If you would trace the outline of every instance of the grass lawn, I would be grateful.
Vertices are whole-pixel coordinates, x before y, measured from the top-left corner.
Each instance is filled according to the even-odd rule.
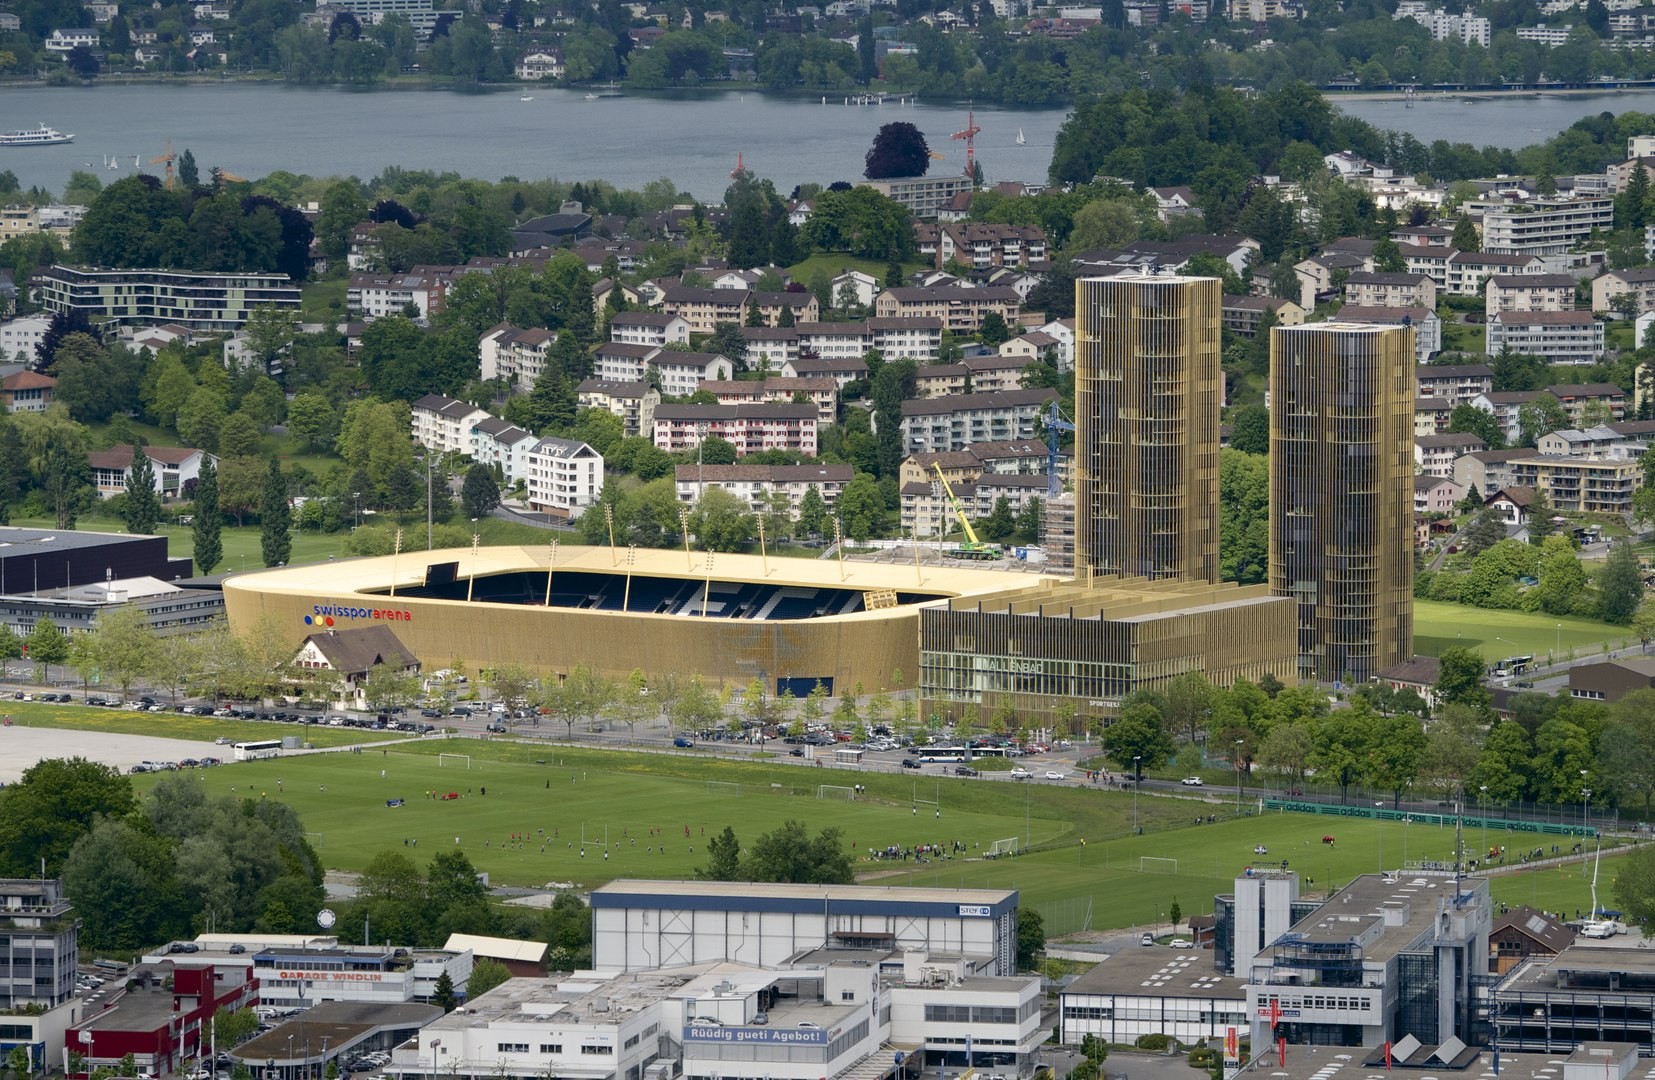
[[[235,741],[278,738],[284,735],[302,734],[306,740],[321,748],[408,737],[400,733],[264,722],[233,720],[180,714],[172,712],[154,714],[79,705],[67,705],[6,700],[0,708],[19,727],[66,729],[210,742],[221,735]],[[100,687],[107,696],[118,692],[119,687]]]
[[[163,427],[128,418],[126,422],[129,429],[151,446],[162,447],[174,447],[183,445],[174,431]],[[111,424],[107,422],[87,425],[94,437],[94,445]]]
[[[1479,353],[1486,352],[1486,330],[1484,326],[1451,321],[1445,318],[1442,325],[1442,345],[1444,351],[1452,351]]]
[[[301,321],[335,323],[346,318],[346,294],[348,282],[345,278],[311,281],[301,287]]]
[[[1612,648],[1622,648],[1632,640],[1629,629],[1593,620],[1567,617],[1559,618],[1536,613],[1483,609],[1448,603],[1415,600],[1415,652],[1422,655],[1439,655],[1443,649],[1460,645],[1481,650],[1486,660],[1523,653],[1544,657],[1557,651],[1597,652],[1607,643]]]
[[[786,269],[793,279],[807,284],[816,272],[825,271],[829,277],[834,277],[847,270],[860,270],[874,277],[883,285],[887,265],[880,261],[856,257],[843,253],[819,252]],[[914,261],[902,264],[906,273],[926,267],[924,262]]]
[[[1495,901],[1512,905],[1525,904],[1550,912],[1562,912],[1571,917],[1576,909],[1586,910],[1590,907],[1592,866],[1589,861],[1584,869],[1578,858],[1561,865],[1490,878],[1491,893]],[[1604,908],[1615,909],[1618,905],[1614,897],[1614,880],[1632,856],[1619,855],[1604,858],[1598,870],[1598,904]],[[1467,829],[1468,847],[1473,834]]]

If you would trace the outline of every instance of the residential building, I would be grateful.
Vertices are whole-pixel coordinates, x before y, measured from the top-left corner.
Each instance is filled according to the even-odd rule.
[[[572,520],[581,516],[585,509],[599,500],[605,480],[605,463],[603,457],[589,445],[581,441],[547,436],[530,443],[525,458],[525,499],[533,510]]]
[[[1022,299],[1014,288],[1004,287],[965,288],[955,285],[929,288],[892,288],[881,293],[874,304],[877,318],[922,317],[941,319],[944,328],[958,334],[975,334],[988,314],[998,314],[1008,326],[1015,326]]]
[[[1344,282],[1344,297],[1346,304],[1361,307],[1379,307],[1434,308],[1436,301],[1436,284],[1429,276],[1404,273],[1356,271],[1349,274]]]
[[[1630,295],[1634,302],[1633,310],[1636,315],[1655,310],[1655,268],[1633,268],[1607,271],[1592,280],[1592,311],[1607,314],[1618,312],[1617,298],[1623,295]]]
[[[847,383],[867,378],[867,365],[860,356],[835,358],[802,356],[797,359],[784,363],[779,370],[779,374],[790,377],[808,377],[823,376],[833,378],[842,390]]]
[[[1618,660],[1608,660],[1571,666],[1569,670],[1569,693],[1572,698],[1613,704],[1633,691],[1655,689],[1655,657],[1629,656]]]
[[[1605,325],[1596,320],[1590,312],[1569,310],[1565,311],[1506,311],[1490,317],[1487,323],[1487,350],[1491,355],[1507,348],[1519,353],[1543,356],[1551,363],[1583,365],[1596,363],[1605,351]]]
[[[368,321],[412,312],[419,319],[429,318],[441,310],[441,303],[451,276],[430,267],[419,267],[407,273],[367,272],[352,274],[347,285],[347,310],[351,316]]]
[[[1450,401],[1440,398],[1415,398],[1415,437],[1446,433],[1455,407]]]
[[[932,175],[926,176],[863,181],[864,186],[869,186],[906,208],[914,217],[935,219],[945,205],[957,195],[970,192],[974,186],[972,178],[966,175]]]
[[[1594,231],[1609,231],[1613,226],[1613,198],[1608,196],[1564,197],[1536,197],[1522,203],[1484,204],[1481,223],[1482,247],[1485,252],[1542,256],[1566,253],[1589,238]],[[1477,204],[1468,204],[1467,209],[1475,210]]]
[[[1576,928],[1544,912],[1526,905],[1517,905],[1503,912],[1496,920],[1490,933],[1489,973],[1496,975],[1505,975],[1527,959],[1538,958],[1543,962],[1558,955],[1575,942]]]
[[[501,418],[489,416],[474,424],[470,433],[470,456],[474,462],[496,468],[507,487],[525,478],[527,466],[527,454],[536,439],[533,434]]]
[[[1452,405],[1467,403],[1479,394],[1490,392],[1493,387],[1493,369],[1485,364],[1435,364],[1416,366],[1416,395],[1420,398],[1433,398],[1444,399]]]
[[[695,391],[703,381],[732,378],[733,366],[729,359],[717,354],[685,352],[657,347],[610,342],[599,346],[594,355],[594,377],[607,382],[629,382],[648,381],[652,371],[662,394],[668,396],[687,396]]]
[[[1521,407],[1537,398],[1541,391],[1490,391],[1475,396],[1469,403],[1473,406],[1493,414],[1500,423],[1503,433],[1503,441],[1509,445],[1520,442],[1521,430],[1519,415]]]
[[[1454,253],[1454,249],[1443,246],[1428,246],[1399,243],[1398,248],[1403,259],[1406,272],[1410,274],[1429,276],[1441,290],[1445,290],[1447,280],[1449,259]]]
[[[720,322],[741,326],[745,321],[749,291],[741,289],[725,289],[691,288],[679,286],[666,289],[662,299],[661,312],[682,318],[692,334],[711,334]]]
[[[1617,385],[1609,383],[1587,384],[1556,384],[1545,389],[1560,402],[1573,425],[1583,427],[1624,420],[1626,403],[1624,391]]]
[[[795,325],[802,323],[815,323],[820,317],[820,306],[815,294],[807,290],[770,292],[754,290],[748,293],[748,312],[757,311],[766,326],[780,326],[790,321]],[[784,310],[790,314],[787,318],[782,317]]]
[[[666,312],[628,310],[616,313],[609,321],[609,340],[616,342],[659,347],[671,344],[689,344],[690,324],[681,316]]]
[[[723,380],[702,382],[698,389],[713,394],[720,404],[736,404],[794,402],[801,396],[818,408],[818,423],[827,424],[835,422],[838,403],[838,385],[833,379],[825,377],[791,378],[784,376],[770,376],[762,380]]]
[[[1451,479],[1438,476],[1420,475],[1414,478],[1414,491],[1413,510],[1416,515],[1450,515],[1465,496],[1466,489]]]
[[[65,54],[76,48],[86,48],[90,49],[98,47],[100,39],[99,31],[93,29],[71,28],[56,28],[43,40],[43,46],[46,51],[52,53]]]
[[[857,306],[866,308],[872,305],[879,292],[883,290],[883,282],[874,276],[856,269],[846,269],[830,280],[830,284],[835,306],[844,307],[843,300],[850,299]]]
[[[1056,345],[1037,332],[1003,342],[1000,353],[966,358],[961,362],[969,374],[971,391],[975,393],[993,393],[1021,389],[1028,366],[1037,360],[1043,350]],[[1026,349],[1011,351],[1006,348],[1018,342],[1025,343]]]
[[[1485,293],[1485,315],[1490,318],[1501,312],[1558,312],[1574,310],[1576,279],[1566,274],[1520,274],[1516,275],[1494,275],[1489,277]]]
[[[792,361],[797,359],[800,353],[799,334],[796,327],[753,327],[743,326],[740,331],[745,342],[747,363],[749,370],[767,373],[778,371]]]
[[[1336,291],[1334,282],[1351,273],[1371,270],[1373,262],[1371,256],[1361,256],[1349,253],[1327,252],[1301,260],[1293,266],[1300,283],[1299,306],[1307,312],[1312,310],[1320,300],[1332,298]]]
[[[1162,276],[1124,277],[1077,280],[1076,420],[1090,435],[1077,443],[1075,562],[1078,578],[1109,575],[1204,582],[1218,581],[1217,522],[1217,435],[1222,376],[1219,365],[1221,290],[1218,279]]]
[[[579,202],[564,202],[557,213],[542,215],[513,227],[511,245],[513,255],[521,255],[540,250],[559,247],[566,241],[577,241],[589,235],[592,229],[592,219]],[[417,0],[428,4],[432,0]]]
[[[51,320],[46,316],[24,316],[0,324],[0,363],[14,362],[28,364],[34,364],[37,347],[44,339]]]
[[[1406,884],[1387,874],[1361,874],[1287,932],[1267,942],[1247,966],[1247,1003],[1253,1046],[1263,1046],[1278,1040],[1290,1045],[1321,1044],[1350,1047],[1375,1047],[1409,1037],[1425,1044],[1475,1041],[1479,998],[1471,986],[1487,972],[1488,935],[1493,921],[1488,879],[1460,877],[1454,873],[1410,868]]]
[[[1270,539],[1270,585],[1275,594],[1293,597],[1298,606],[1300,677],[1329,683],[1346,678],[1360,683],[1413,654],[1413,565],[1410,545],[1414,469],[1409,447],[1413,424],[1414,352],[1409,329],[1335,322],[1274,329],[1271,336]]]
[[[1536,254],[1508,254],[1485,251],[1479,252],[1455,252],[1448,258],[1445,291],[1448,295],[1483,296],[1487,279],[1496,275],[1540,274],[1546,272],[1546,263]]]
[[[966,394],[968,389],[969,371],[963,363],[923,365],[915,370],[915,396],[921,398],[931,398]]]
[[[661,398],[661,393],[645,381],[611,382],[589,377],[576,387],[578,409],[602,409],[622,418],[625,437],[650,437],[653,431],[653,413]]]
[[[301,290],[283,274],[92,268],[57,265],[36,272],[31,280],[44,310],[54,314],[80,311],[95,322],[102,320],[121,325],[174,322],[199,330],[239,330],[254,308],[267,306],[298,311]]]
[[[376,668],[394,674],[417,675],[421,667],[419,659],[400,641],[390,626],[381,623],[360,628],[332,629],[308,635],[302,641],[293,661],[293,666],[302,671],[332,671],[337,679],[332,689],[334,699],[342,708],[367,709],[366,684]]]
[[[210,457],[200,450],[189,448],[145,446],[144,452],[151,462],[154,490],[164,499],[178,498],[186,493],[186,485],[192,485],[198,478],[202,462]],[[128,478],[135,456],[134,446],[126,444],[117,444],[108,450],[91,452],[87,455],[93,485],[103,499],[126,492]]]
[[[414,442],[428,450],[444,454],[468,455],[471,451],[471,430],[478,423],[490,416],[487,411],[470,403],[439,395],[424,395],[411,404],[411,431]]]
[[[52,404],[57,379],[26,369],[0,379],[0,404],[7,413],[42,412]]]
[[[817,408],[809,404],[776,403],[739,405],[660,405],[655,408],[653,441],[657,448],[672,453],[695,448],[704,437],[717,436],[733,444],[739,456],[771,449],[782,449],[815,456],[817,452]]]
[[[1433,307],[1376,307],[1345,304],[1335,317],[1342,323],[1383,327],[1402,327],[1412,330],[1416,364],[1424,364],[1441,349],[1442,321]]]
[[[1036,418],[1057,395],[1051,388],[1013,390],[987,394],[961,394],[904,401],[901,406],[904,450],[908,454],[963,449],[971,443],[1035,438]]]
[[[1048,449],[1041,439],[971,443],[962,450],[914,454],[904,459],[899,471],[899,484],[930,483],[938,467],[950,484],[972,482],[984,475],[1032,475],[1046,477],[1049,468]],[[1067,485],[1072,473],[1072,453],[1060,450],[1057,462],[1059,486]]]
[[[523,330],[503,324],[485,332],[479,343],[480,377],[485,381],[503,378],[510,389],[527,390],[532,388],[545,369],[549,352],[558,339],[558,332],[542,328]]]
[[[1257,335],[1263,315],[1272,311],[1277,325],[1294,326],[1304,324],[1305,309],[1293,301],[1269,296],[1242,296],[1223,294],[1221,316],[1224,329],[1240,336],[1250,338]]]
[[[548,79],[557,80],[563,78],[565,69],[562,55],[554,51],[542,51],[536,50],[525,55],[517,62],[516,75],[518,79],[535,81]]]
[[[955,222],[937,225],[915,224],[919,255],[932,256],[935,269],[943,269],[951,260],[980,271],[998,267],[1019,267],[1044,261],[1048,254],[1045,234],[1039,226],[1019,226],[995,223]]]
[[[1512,462],[1534,456],[1526,447],[1514,450],[1480,451],[1461,456],[1454,462],[1454,479],[1467,488],[1468,492],[1473,488],[1479,493],[1485,495],[1516,483]]]
[[[1544,492],[1552,508],[1558,512],[1624,514],[1632,510],[1632,497],[1642,482],[1642,464],[1636,460],[1620,459],[1601,460],[1533,455],[1512,461],[1511,470],[1516,485],[1536,488]]]
[[[1413,461],[1421,475],[1452,479],[1454,475],[1454,462],[1463,455],[1484,450],[1486,446],[1482,439],[1474,435],[1462,433],[1447,433],[1414,437]]]
[[[1494,510],[1508,529],[1527,525],[1536,497],[1536,489],[1520,486],[1506,486],[1485,497],[1483,505]]]
[[[815,488],[829,511],[835,506],[839,495],[854,476],[854,469],[848,465],[812,464],[793,466],[747,465],[703,465],[687,464],[677,466],[675,472],[676,491],[680,501],[693,504],[707,487],[720,487],[743,501],[757,514],[771,513],[773,498],[785,498],[789,514],[797,514],[801,500],[808,489]]]
[[[979,522],[991,515],[999,499],[1005,499],[1010,510],[1015,514],[1023,510],[1030,500],[1047,498],[1048,489],[1045,477],[1036,475],[996,474],[985,472],[959,482],[949,481],[954,497],[969,520]],[[927,481],[905,484],[900,489],[900,522],[903,533],[924,537],[944,536],[958,529],[957,517],[942,485],[933,479]]]
[[[869,348],[876,349],[887,359],[907,358],[922,362],[935,361],[939,350],[944,323],[942,317],[909,314],[890,317],[873,317],[866,320]],[[811,347],[814,343],[811,335],[801,335],[801,348]]]

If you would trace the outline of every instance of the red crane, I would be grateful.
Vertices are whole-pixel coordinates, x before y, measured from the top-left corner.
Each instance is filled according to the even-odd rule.
[[[738,150],[738,161],[736,166],[729,176],[734,179],[739,179],[744,170],[743,156],[741,151]]]
[[[968,125],[964,130],[953,133],[950,137],[956,140],[965,140],[966,153],[965,176],[970,177],[975,177],[974,164],[974,137],[983,130],[974,122],[974,111],[968,111]]]

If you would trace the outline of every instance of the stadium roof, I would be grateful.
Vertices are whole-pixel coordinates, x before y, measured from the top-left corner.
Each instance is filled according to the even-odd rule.
[[[446,951],[454,952],[471,951],[475,956],[538,964],[544,957],[548,948],[547,943],[460,933],[451,933],[444,947]]]

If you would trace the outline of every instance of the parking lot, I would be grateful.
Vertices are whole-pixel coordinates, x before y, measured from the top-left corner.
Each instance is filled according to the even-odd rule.
[[[79,756],[127,772],[146,761],[179,761],[187,758],[226,757],[225,748],[214,743],[58,728],[32,728],[9,724],[0,728],[0,783],[13,783],[20,779],[23,772],[37,762],[46,758]]]

